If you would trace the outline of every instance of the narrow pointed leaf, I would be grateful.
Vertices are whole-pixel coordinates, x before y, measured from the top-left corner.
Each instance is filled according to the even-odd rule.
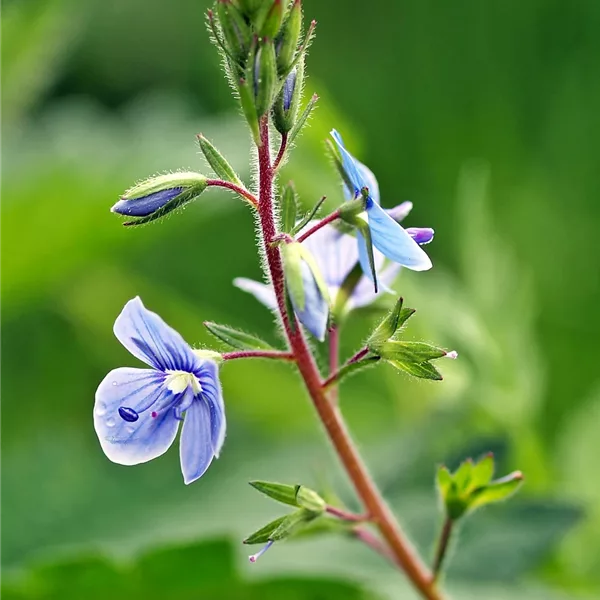
[[[271,535],[280,527],[282,523],[287,517],[287,514],[272,521],[253,533],[245,539],[243,541],[244,544],[263,544],[267,542],[271,539]]]
[[[368,340],[367,347],[375,349],[386,342],[395,334],[398,327],[399,318],[402,310],[403,298],[400,297],[393,308],[372,333]]]
[[[463,461],[459,467],[453,475],[453,479],[456,486],[459,494],[466,492],[470,484],[473,471],[473,463],[472,459],[468,459]]]
[[[299,507],[300,505],[296,499],[298,491],[301,486],[262,481],[258,481],[249,482],[252,487],[263,494],[279,502],[292,506]]]
[[[271,534],[270,539],[274,541],[279,541],[297,533],[309,523],[318,517],[320,514],[309,510],[302,508],[290,514],[289,513],[273,533]]]
[[[296,121],[292,129],[288,135],[288,148],[290,146],[301,131],[311,114],[318,100],[318,96],[314,94],[303,111],[299,116]]]
[[[387,359],[388,362],[398,369],[418,378],[440,381],[444,378],[435,367],[429,363],[406,363],[396,360],[391,360]]]
[[[523,482],[523,477],[520,472],[516,472],[501,479],[494,481],[487,486],[472,493],[469,505],[470,510],[489,504],[505,500],[514,494],[519,489]]]
[[[292,235],[295,235],[307,225],[316,215],[320,209],[326,198],[322,197],[315,205],[301,220],[292,230]]]
[[[241,350],[270,350],[274,349],[271,345],[255,336],[225,325],[218,324],[213,322],[205,322],[204,325],[212,334],[226,344],[234,348]]]
[[[488,485],[492,479],[494,472],[494,458],[492,454],[488,454],[479,461],[473,465],[469,487],[471,491]]]
[[[446,351],[427,343],[422,342],[388,341],[381,344],[377,347],[377,351],[383,358],[397,360],[402,362],[421,363],[440,358],[446,356]]]
[[[281,209],[282,231],[289,233],[293,230],[296,221],[297,211],[297,204],[296,191],[291,181],[284,188],[281,199]]]
[[[297,310],[302,311],[305,306],[305,297],[303,280],[302,275],[302,261],[299,242],[281,245],[281,252],[284,266],[285,276],[285,280],[288,291],[293,303]]]
[[[219,178],[230,182],[244,188],[243,184],[229,163],[209,140],[200,134],[197,137],[200,148],[206,160],[215,173]]]

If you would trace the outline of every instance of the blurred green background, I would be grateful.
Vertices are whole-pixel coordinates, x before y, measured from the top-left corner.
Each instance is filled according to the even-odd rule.
[[[229,421],[228,439],[222,457],[196,485],[183,486],[176,450],[135,470],[110,463],[100,451],[90,418],[95,388],[110,368],[137,363],[113,338],[112,323],[125,302],[137,294],[195,345],[213,344],[201,324],[205,319],[228,323],[275,341],[271,315],[230,284],[235,275],[260,277],[249,210],[227,194],[213,193],[161,224],[127,231],[107,209],[130,183],[160,170],[203,167],[193,136],[200,131],[213,140],[247,179],[249,143],[204,28],[205,0],[4,0],[2,18],[2,275],[3,391],[2,554],[5,599],[260,598],[415,598],[401,576],[351,539],[315,539],[280,544],[252,568],[240,540],[282,511],[247,485],[249,479],[279,480],[335,489],[352,506],[352,498],[297,378],[287,367],[250,361],[225,366],[222,375]],[[600,2],[547,0],[317,2],[305,0],[305,14],[319,22],[317,39],[310,52],[307,90],[321,95],[319,108],[286,170],[308,207],[322,194],[340,200],[337,178],[325,157],[323,142],[331,126],[342,131],[351,149],[377,173],[387,207],[409,199],[416,204],[407,224],[436,228],[436,240],[428,249],[436,266],[430,273],[402,273],[396,288],[417,311],[408,335],[457,349],[461,360],[443,363],[444,383],[417,383],[385,366],[359,374],[342,387],[343,410],[371,468],[405,527],[428,557],[439,521],[433,484],[434,466],[494,450],[502,473],[523,469],[527,482],[517,498],[476,514],[463,529],[450,564],[448,587],[456,599],[553,599],[600,596],[600,389],[598,340],[600,148]],[[343,334],[342,353],[351,355],[381,311],[359,313]]]

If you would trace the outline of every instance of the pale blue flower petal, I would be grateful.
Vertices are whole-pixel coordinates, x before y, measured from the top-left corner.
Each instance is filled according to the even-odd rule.
[[[359,194],[361,189],[367,185],[361,173],[358,168],[357,162],[351,154],[346,150],[340,134],[334,129],[330,133],[336,143],[341,155],[342,162],[342,166],[347,176],[354,187],[354,190],[347,190],[349,193],[349,197],[354,198]]]
[[[127,303],[115,322],[114,332],[118,340],[135,356],[147,364],[159,370],[180,370],[192,372],[197,365],[199,359],[183,339],[180,334],[170,327],[156,314],[146,309],[140,298],[136,297]]]
[[[312,235],[303,242],[303,246],[312,254],[327,285],[334,288],[341,285],[358,261],[358,252],[356,241],[352,236],[340,232],[333,226],[327,225]],[[307,229],[318,222],[314,221],[307,225]]]
[[[241,277],[238,277],[233,280],[234,285],[243,291],[251,294],[262,304],[271,310],[277,310],[277,302],[274,290],[271,285],[267,285],[253,280]]]
[[[211,413],[208,403],[200,397],[196,397],[186,412],[180,440],[180,459],[182,472],[185,484],[189,484],[201,477],[206,472],[214,457],[214,452],[211,433]]]
[[[292,297],[295,313],[300,321],[308,330],[308,331],[320,341],[324,341],[328,321],[329,311],[329,306],[328,302],[323,296],[317,284],[310,268],[306,262],[302,259],[301,268],[305,301],[303,310],[299,310]]]
[[[367,208],[367,212],[373,245],[389,259],[415,271],[429,270],[432,266],[431,261],[427,255],[406,231],[395,221],[377,203],[371,203]]]
[[[165,374],[150,369],[119,368],[110,372],[100,384],[97,390],[94,411],[94,426],[103,450],[111,461],[125,465],[133,465],[149,461],[163,454],[172,444],[175,438],[179,422],[174,418],[173,410],[169,407],[175,396],[164,386]],[[139,419],[134,422],[124,420],[119,413],[119,409],[122,405],[138,413]]]
[[[387,210],[387,212],[395,221],[400,222],[405,218],[406,218],[411,211],[413,207],[413,203],[409,201],[406,201],[392,208]]]
[[[196,373],[202,389],[201,394],[202,399],[208,403],[210,413],[211,431],[211,439],[214,454],[218,458],[225,439],[226,423],[225,412],[221,385],[219,379],[218,366],[214,361],[206,360]]]

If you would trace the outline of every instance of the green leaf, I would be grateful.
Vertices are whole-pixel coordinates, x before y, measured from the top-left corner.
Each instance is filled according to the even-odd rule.
[[[204,325],[212,334],[226,344],[234,348],[241,350],[271,350],[274,348],[271,345],[257,337],[225,325],[218,324],[213,322],[205,322]]]
[[[302,274],[301,244],[295,242],[287,244],[285,243],[281,245],[281,251],[284,267],[286,286],[294,305],[298,310],[303,311],[305,304],[305,298]]]
[[[290,132],[288,136],[288,148],[289,148],[304,126],[312,113],[312,112],[315,107],[318,100],[318,96],[316,94],[312,96],[307,105],[296,121],[294,126]]]
[[[419,363],[423,363],[446,356],[447,352],[442,349],[427,343],[422,342],[394,341],[385,342],[377,346],[377,353],[383,358],[397,360],[402,362]]]
[[[453,475],[453,480],[457,488],[457,492],[461,495],[467,491],[471,478],[473,470],[473,460],[469,458],[461,463],[459,467]]]
[[[453,485],[453,480],[451,474],[446,466],[443,465],[438,468],[437,475],[437,484],[440,495],[443,501],[445,500]]]
[[[283,191],[281,197],[281,226],[283,232],[291,232],[293,229],[296,221],[297,211],[297,196],[296,191],[292,182],[288,182]]]
[[[248,545],[257,544],[263,544],[269,541],[274,532],[278,529],[287,517],[287,515],[283,515],[267,524],[256,531],[243,540],[243,543]]]
[[[258,481],[249,481],[250,485],[258,491],[267,496],[279,502],[296,507],[300,506],[296,498],[298,491],[301,486],[284,484],[274,482]]]
[[[415,377],[419,378],[439,381],[443,380],[443,377],[435,367],[429,363],[407,363],[396,360],[388,360],[386,361],[388,362],[398,369],[403,371]]]
[[[275,531],[271,535],[269,539],[275,541],[279,541],[287,538],[297,533],[309,523],[321,515],[320,514],[307,509],[301,508],[285,517]]]
[[[229,163],[210,141],[200,133],[197,138],[200,148],[206,160],[215,173],[219,178],[231,182],[241,187],[245,187],[233,168]]]
[[[489,484],[493,476],[495,467],[493,454],[489,453],[476,463],[473,466],[471,474],[471,479],[469,487],[471,489],[476,489]]]
[[[392,309],[372,333],[367,342],[367,346],[370,348],[377,348],[382,344],[390,339],[396,332],[399,325],[399,321],[402,310],[403,302],[403,298],[400,297]]]
[[[521,486],[523,482],[523,477],[521,472],[517,471],[503,478],[493,481],[487,486],[473,492],[470,497],[469,506],[470,510],[489,504],[499,502],[507,499],[515,493]]]
[[[293,228],[291,234],[295,235],[305,227],[316,215],[327,198],[322,197],[315,205]]]

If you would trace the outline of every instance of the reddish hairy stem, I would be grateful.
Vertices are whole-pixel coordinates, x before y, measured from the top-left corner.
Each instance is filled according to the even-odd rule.
[[[287,317],[284,287],[284,273],[279,248],[270,246],[270,241],[277,235],[273,207],[273,179],[274,175],[270,154],[268,117],[264,116],[260,123],[261,145],[258,149],[259,177],[259,216],[265,253],[273,286],[276,296],[280,315],[291,350],[295,356],[299,370],[319,417],[338,456],[372,520],[389,546],[395,560],[426,600],[439,600],[443,598],[431,578],[430,574],[399,527],[377,488],[352,441],[338,407],[331,403],[322,387],[320,374],[295,316]]]
[[[261,350],[250,350],[246,351],[239,351],[224,353],[221,355],[223,360],[231,360],[245,358],[257,358],[276,359],[290,361],[294,361],[295,359],[293,353],[274,350],[275,351]]]
[[[254,207],[258,207],[258,201],[254,195],[250,192],[244,188],[233,183],[224,180],[216,179],[208,179],[206,182],[207,186],[222,187],[228,189],[237,193],[243,197],[251,203]]]
[[[273,171],[277,171],[285,154],[287,148],[288,138],[288,134],[284,133],[281,137],[281,141],[279,150],[276,158],[273,164]]]
[[[297,241],[302,242],[310,236],[326,225],[330,223],[339,218],[340,214],[339,210],[337,210],[332,213],[317,223],[312,227],[300,236],[298,237]]]
[[[340,375],[342,369],[349,365],[357,362],[363,358],[369,353],[369,349],[365,347],[359,351],[352,357],[341,367],[330,373],[328,377],[322,383],[322,387],[326,389],[333,385]]]

